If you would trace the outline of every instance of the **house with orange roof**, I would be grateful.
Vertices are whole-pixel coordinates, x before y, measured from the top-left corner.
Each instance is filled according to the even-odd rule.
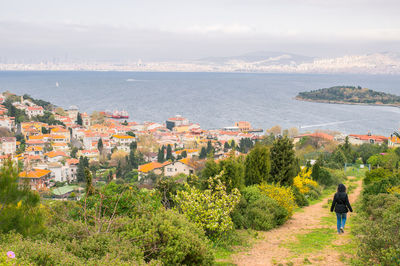
[[[349,143],[353,144],[354,145],[361,145],[366,143],[375,144],[383,144],[384,142],[389,140],[389,138],[384,136],[381,136],[373,135],[370,133],[366,134],[368,135],[363,135],[351,134],[347,137],[349,137]]]
[[[64,152],[62,151],[51,151],[44,154],[44,158],[49,162],[58,162],[67,157],[69,156]]]
[[[162,163],[156,162],[152,162],[142,165],[139,166],[138,171],[138,180],[140,180],[146,176],[151,172],[153,172],[158,175],[162,174],[163,172],[163,167],[168,164],[171,163],[167,161],[167,162]]]
[[[64,135],[51,135],[51,139],[53,143],[67,143],[69,142],[69,138],[68,140]]]
[[[72,159],[67,159],[64,168],[64,175],[67,181],[69,182],[73,181],[77,179],[77,170],[79,162],[79,160],[74,158],[70,158]]]
[[[96,149],[92,149],[94,150],[79,150],[77,153],[77,157],[79,158],[81,156],[88,157],[90,159],[94,160],[98,160],[99,156],[99,151]]]
[[[392,148],[395,148],[400,147],[400,138],[394,135],[392,135],[388,140],[388,146]]]
[[[165,171],[163,171],[165,176],[174,176],[180,174],[184,174],[189,175],[194,174],[195,169],[194,166],[194,161],[193,161],[189,158],[186,158],[167,164],[163,167]]]
[[[176,157],[180,155],[185,151],[187,155],[187,158],[192,158],[194,156],[199,156],[199,149],[184,149],[182,150],[174,151],[175,158]]]
[[[43,116],[44,114],[44,110],[42,106],[34,105],[36,106],[28,106],[25,110],[25,112],[28,116],[30,118],[37,116]]]
[[[60,143],[52,143],[52,145],[51,145],[55,151],[62,151],[67,152],[69,151],[69,147],[68,147],[67,143],[63,143],[59,142]]]
[[[3,154],[14,154],[16,151],[16,137],[0,137],[0,152]]]
[[[46,142],[42,140],[38,140],[32,139],[34,140],[29,139],[25,142],[27,146],[27,147],[32,146],[39,146],[44,147],[44,146]]]
[[[42,155],[43,153],[43,147],[39,146],[30,146],[26,148],[25,152],[29,155]]]
[[[42,169],[33,169],[29,171],[24,171],[20,173],[19,174],[20,182],[23,183],[28,182],[32,190],[40,190],[46,188],[50,179],[51,172],[50,170]]]
[[[70,142],[71,135],[69,130],[62,127],[54,127],[56,128],[52,128],[50,132],[52,136],[62,136],[64,137],[66,142]]]
[[[136,141],[136,138],[132,136],[128,135],[124,135],[116,134],[111,137],[113,144],[112,142],[112,146],[117,147],[117,149],[120,149],[125,151],[128,152],[130,151],[130,144],[135,141]]]

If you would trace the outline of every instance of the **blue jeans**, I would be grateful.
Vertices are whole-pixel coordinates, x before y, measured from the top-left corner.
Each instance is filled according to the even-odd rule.
[[[345,226],[347,214],[345,213],[336,213],[337,219],[337,230],[340,234],[340,228],[344,228]]]

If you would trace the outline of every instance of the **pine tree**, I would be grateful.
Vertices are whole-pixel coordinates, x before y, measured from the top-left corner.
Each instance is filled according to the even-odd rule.
[[[157,160],[159,163],[163,163],[165,161],[164,156],[164,149],[162,148],[160,149],[159,147],[158,153]]]
[[[283,185],[292,185],[293,180],[297,173],[296,170],[296,161],[294,147],[292,141],[287,137],[282,137],[275,140],[271,149],[271,175],[274,182],[277,182]]]
[[[271,166],[270,151],[268,147],[264,145],[259,144],[254,147],[246,157],[245,162],[245,185],[248,186],[261,183],[264,181],[269,182],[271,181],[270,174]]]
[[[89,168],[85,168],[84,171],[85,178],[86,184],[86,195],[89,196],[94,194],[95,190],[93,186],[92,175],[91,170],[90,172]]]
[[[207,149],[206,150],[207,154],[214,153],[214,148],[213,148],[211,140],[210,139],[207,143]]]
[[[137,143],[138,142],[134,141],[130,143],[130,150],[136,151],[137,149]]]
[[[80,113],[78,111],[77,118],[77,124],[82,126],[83,125],[83,121]]]
[[[116,170],[116,178],[121,178],[123,174],[122,171],[121,160],[119,160],[118,163]]]
[[[97,144],[97,147],[100,153],[101,155],[103,151],[103,143],[102,138],[100,138]]]
[[[173,161],[174,159],[173,155],[172,154],[172,148],[170,144],[168,144],[167,149],[166,159],[167,161],[169,160]]]
[[[183,158],[186,158],[187,157],[187,153],[185,149],[181,154],[182,159]]]
[[[85,180],[85,168],[89,167],[89,162],[87,157],[80,156],[79,161],[77,172],[77,178],[78,182],[84,182]]]
[[[3,165],[0,169],[0,233],[5,233],[13,230],[25,236],[40,233],[43,228],[43,216],[39,208],[40,198],[39,194],[30,190],[29,183],[20,185],[19,180],[19,171],[17,167],[10,158],[4,161]]]
[[[233,149],[236,149],[236,144],[234,140],[231,141],[231,146],[229,146]]]
[[[230,146],[228,142],[225,142],[224,147],[224,152],[227,152],[230,148]]]
[[[244,187],[244,174],[245,172],[243,163],[239,157],[236,158],[233,152],[228,158],[220,162],[220,169],[222,169],[221,177],[221,181],[226,185],[226,190],[227,192],[231,192],[233,188],[237,188],[240,189]]]
[[[203,148],[202,146],[201,151],[199,155],[199,159],[205,159],[207,156],[207,152],[204,146]]]

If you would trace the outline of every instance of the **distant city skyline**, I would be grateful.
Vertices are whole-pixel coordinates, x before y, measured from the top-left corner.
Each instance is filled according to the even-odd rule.
[[[55,60],[64,61],[133,61],[137,60],[156,61],[192,60],[204,57],[223,56],[235,56],[257,51],[273,51],[320,57],[324,57],[385,52],[400,53],[400,2],[396,0],[283,0],[279,1],[265,0],[248,0],[190,1],[186,0],[156,1],[97,0],[77,1],[38,0],[40,1],[16,0],[0,3],[0,61],[20,60],[25,61]]]

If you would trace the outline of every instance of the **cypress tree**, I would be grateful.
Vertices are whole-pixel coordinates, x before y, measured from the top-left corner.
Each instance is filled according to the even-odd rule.
[[[286,135],[285,137],[279,138],[275,140],[271,149],[271,175],[274,182],[277,182],[283,185],[292,185],[294,177],[296,176],[296,161],[294,147],[292,142]]]
[[[168,144],[167,149],[166,160],[172,160],[172,162],[174,158],[172,154],[172,148],[170,144]]]
[[[102,154],[103,148],[103,142],[101,137],[98,142],[97,147],[100,153],[101,154]]]
[[[83,121],[80,113],[78,111],[77,118],[77,124],[82,126],[83,125]]]
[[[165,161],[164,156],[164,145],[163,148],[160,149],[159,147],[158,153],[157,160],[159,163],[163,163]]]
[[[204,146],[203,148],[202,146],[201,151],[199,155],[199,159],[205,159],[207,156],[207,152]]]
[[[269,182],[271,181],[270,174],[271,166],[270,151],[268,147],[264,145],[259,144],[254,147],[246,157],[245,162],[245,185],[248,186],[261,183],[264,181]]]

